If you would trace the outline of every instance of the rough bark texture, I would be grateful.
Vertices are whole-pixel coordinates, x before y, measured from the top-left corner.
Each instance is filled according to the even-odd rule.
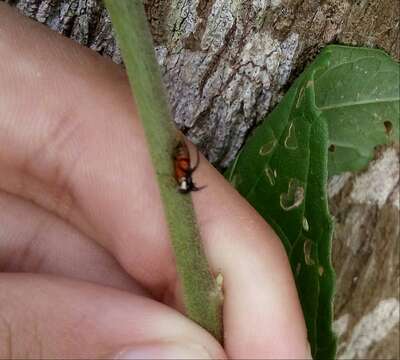
[[[228,0],[145,0],[146,7],[164,76],[170,95],[173,113],[177,124],[202,150],[215,165],[224,167],[230,163],[240,148],[248,131],[261,119],[278,99],[283,88],[326,43],[337,41],[344,43],[381,47],[396,57],[400,58],[399,27],[399,2],[390,0],[348,1],[339,0],[317,1],[294,0],[290,1],[270,0],[234,1]],[[27,15],[86,46],[111,57],[117,62],[121,62],[121,56],[113,37],[110,20],[101,2],[96,0],[6,0]]]
[[[216,0],[144,0],[156,46],[157,54],[169,92],[176,123],[202,150],[215,165],[222,167],[227,166],[236,155],[250,129],[255,126],[279,99],[286,87],[324,45],[331,42],[378,47],[385,50],[396,58],[400,59],[399,25],[400,5],[398,0],[252,0],[245,1]],[[345,174],[330,180],[331,209],[337,220],[333,256],[338,278],[337,293],[335,303],[336,319],[335,325],[340,336],[339,357],[344,358],[396,359],[400,357],[399,342],[399,188],[398,149],[389,149],[380,153],[380,157],[366,172],[356,175]],[[121,63],[121,55],[113,37],[110,19],[101,2],[94,0],[5,0],[25,14],[90,48],[110,57],[117,63]]]
[[[331,178],[329,186],[330,202],[331,211],[336,220],[333,254],[334,266],[337,273],[337,293],[335,299],[335,325],[340,341],[338,356],[342,359],[400,359],[399,340],[399,294],[400,290],[399,283],[400,275],[399,254],[400,250],[399,235],[399,151],[393,147],[378,153],[376,161],[371,162],[367,170],[359,174],[345,174]]]

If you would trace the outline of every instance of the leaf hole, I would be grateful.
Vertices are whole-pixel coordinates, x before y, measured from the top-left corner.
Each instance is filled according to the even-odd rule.
[[[323,276],[324,272],[324,268],[321,266],[319,266],[318,269],[319,276]]]
[[[287,135],[284,141],[284,147],[290,150],[296,150],[298,146],[295,131],[295,126],[293,121],[289,126],[287,133]]]
[[[314,265],[315,263],[313,259],[312,258],[312,254],[311,256],[312,250],[313,245],[311,241],[312,240],[306,239],[303,246],[304,255],[305,259],[305,263],[308,265]]]
[[[274,138],[263,145],[261,147],[259,150],[259,155],[264,156],[269,155],[274,149],[277,143],[277,142]]]
[[[386,134],[389,135],[391,134],[393,127],[393,125],[391,121],[384,121],[384,125]]]
[[[328,149],[330,153],[331,152],[335,152],[336,150],[336,145],[335,144],[331,144]]]
[[[297,179],[291,179],[288,185],[288,189],[287,193],[282,193],[280,196],[280,205],[283,210],[288,211],[300,207],[304,200],[304,188]]]
[[[302,222],[303,228],[305,231],[309,231],[309,225],[308,221],[306,217],[303,217],[303,221]]]
[[[271,186],[274,186],[275,184],[275,179],[274,172],[268,165],[265,169],[265,173],[269,182]]]

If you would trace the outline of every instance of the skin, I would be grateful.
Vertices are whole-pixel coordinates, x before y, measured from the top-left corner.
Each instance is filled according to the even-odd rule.
[[[207,188],[192,195],[206,252],[213,270],[224,275],[224,349],[206,332],[183,315],[179,284],[159,194],[139,118],[136,112],[127,80],[122,68],[84,48],[19,15],[5,4],[0,2],[0,268],[0,358],[109,358],[117,355],[123,358],[296,358],[310,358],[304,321],[287,258],[279,240],[268,225],[203,157],[194,176],[195,183],[206,184]],[[136,352],[127,355],[128,348]]]

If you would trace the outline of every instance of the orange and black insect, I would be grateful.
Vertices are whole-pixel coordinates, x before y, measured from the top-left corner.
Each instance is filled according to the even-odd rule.
[[[192,191],[196,191],[200,190],[205,187],[198,187],[193,183],[192,174],[197,168],[199,164],[199,153],[197,149],[197,158],[196,163],[192,169],[191,165],[190,156],[189,150],[186,144],[183,140],[179,140],[177,145],[175,149],[174,155],[174,159],[175,177],[178,184],[178,188],[179,192],[184,193],[188,193]]]

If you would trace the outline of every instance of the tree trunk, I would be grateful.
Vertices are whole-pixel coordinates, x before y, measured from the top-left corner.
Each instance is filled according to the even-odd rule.
[[[335,301],[335,327],[340,339],[338,356],[343,359],[400,359],[399,346],[399,289],[399,251],[399,148],[391,148],[381,151],[365,172],[353,175],[349,173],[334,177],[330,180],[329,189],[331,213],[335,216],[336,221],[333,245],[333,261],[337,276],[337,287]]]
[[[396,58],[400,59],[399,24],[400,7],[398,0],[254,0],[250,1],[214,0],[145,0],[145,5],[176,123],[217,167],[226,167],[235,157],[250,129],[256,125],[280,98],[289,84],[315,56],[324,45],[333,42],[382,48]],[[331,211],[336,218],[336,228],[333,253],[338,282],[335,303],[336,328],[340,336],[339,357],[348,359],[353,358],[395,359],[400,357],[399,342],[399,173],[399,152],[397,148],[382,150],[366,172],[357,175],[345,174],[330,180]],[[113,37],[110,18],[99,0],[5,0],[25,14],[90,48],[110,57],[117,63],[121,63],[121,55]]]

